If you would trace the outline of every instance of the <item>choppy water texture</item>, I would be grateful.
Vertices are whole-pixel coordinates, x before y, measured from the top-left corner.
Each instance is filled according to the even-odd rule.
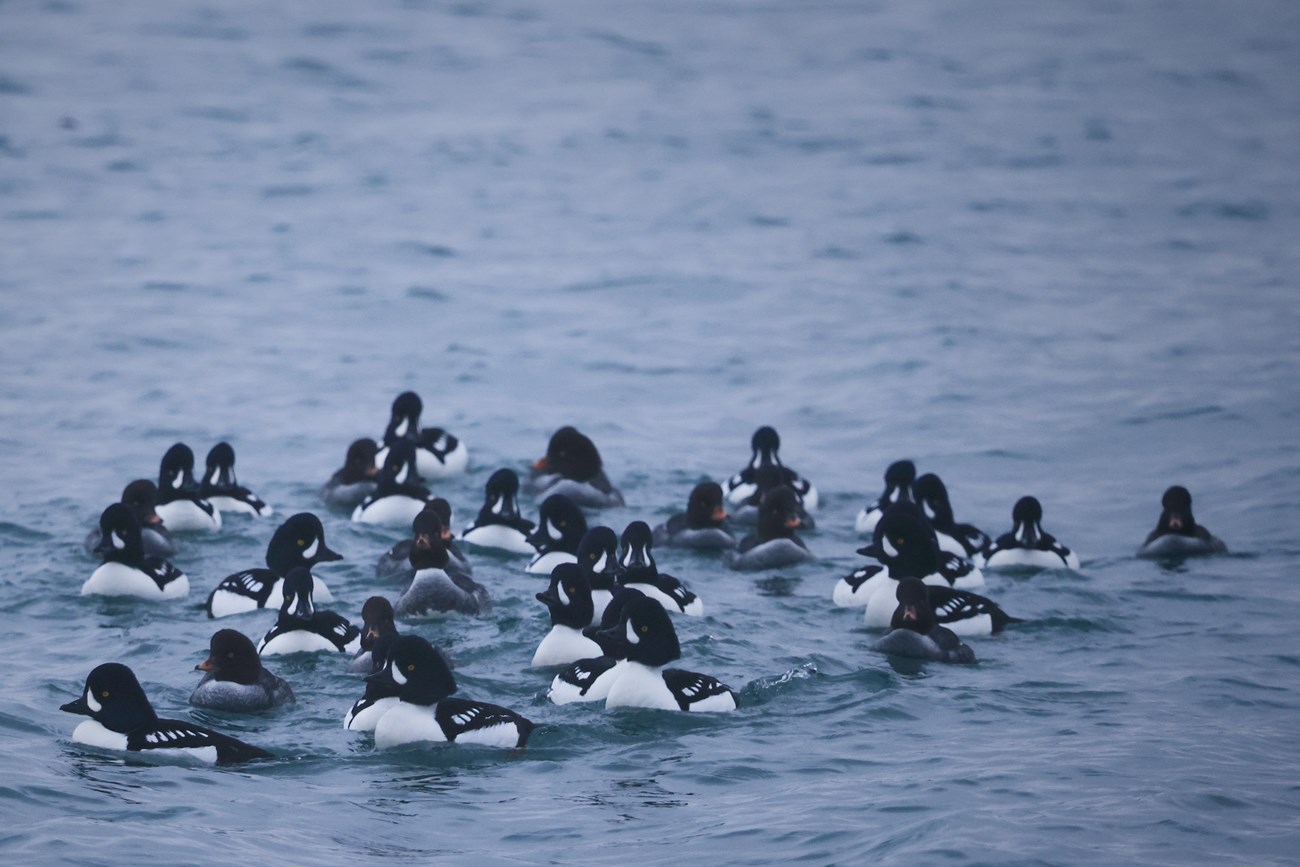
[[[0,705],[0,849],[11,862],[385,861],[955,863],[1286,862],[1298,851],[1297,590],[1297,213],[1300,202],[1300,7],[1291,2],[703,3],[114,3],[10,1],[0,5],[0,467],[0,640],[6,671]],[[679,623],[685,664],[739,687],[744,708],[719,718],[546,705],[543,676],[526,668],[546,617],[517,561],[478,557],[476,571],[498,602],[492,616],[414,625],[453,653],[464,695],[514,706],[542,724],[525,755],[455,747],[381,754],[339,724],[360,686],[333,657],[276,660],[301,699],[291,710],[239,718],[186,707],[212,628],[197,605],[223,575],[259,563],[275,523],[232,518],[218,536],[186,539],[177,560],[195,584],[189,601],[155,606],[78,597],[92,566],[78,544],[101,510],[181,439],[201,455],[221,437],[235,443],[240,476],[285,514],[308,508],[354,436],[379,434],[392,396],[409,387],[473,449],[473,473],[439,487],[467,520],[492,468],[528,465],[557,426],[573,422],[596,439],[629,504],[601,521],[659,520],[681,505],[694,481],[737,470],[759,423],[779,428],[785,458],[824,491],[812,563],[770,575],[728,574],[712,558],[661,551],[660,563],[703,595],[708,617]],[[1083,552],[1081,572],[991,578],[988,592],[1028,622],[995,639],[974,640],[978,667],[897,666],[871,653],[860,612],[831,608],[831,585],[860,562],[851,523],[890,461],[906,455],[946,478],[960,518],[1001,533],[1017,496],[1032,492],[1045,504],[1047,527]],[[278,760],[237,771],[122,761],[69,743],[77,719],[56,710],[107,659],[134,666],[160,712],[209,723],[277,752]],[[1199,518],[1230,544],[1232,556],[1162,565],[1131,558],[1172,482],[1192,488]],[[325,514],[329,543],[348,558],[321,570],[350,616],[379,585],[371,564],[398,535]],[[228,623],[257,637],[273,617],[259,612]]]

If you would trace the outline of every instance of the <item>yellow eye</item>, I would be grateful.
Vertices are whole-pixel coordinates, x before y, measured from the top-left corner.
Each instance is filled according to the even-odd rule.
[[[110,694],[108,690],[105,690],[101,692],[101,697],[104,698],[108,698]]]
[[[644,634],[648,632],[648,626],[644,625],[639,628],[640,632]]]
[[[905,541],[903,537],[899,537],[897,540],[897,545],[903,545]]]
[[[561,528],[565,526],[565,522],[563,521],[557,521],[556,524],[557,527]]]
[[[406,666],[408,672],[412,672],[415,670],[416,666],[413,664],[408,664],[407,668]]]
[[[306,539],[298,539],[297,542],[298,546],[303,547],[305,547],[306,543]]]

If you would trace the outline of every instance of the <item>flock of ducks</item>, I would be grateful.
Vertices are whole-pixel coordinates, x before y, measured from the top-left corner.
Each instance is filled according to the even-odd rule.
[[[519,503],[521,480],[512,468],[497,469],[486,481],[483,506],[457,538],[449,502],[433,495],[424,482],[467,471],[466,445],[444,429],[420,427],[422,403],[413,391],[397,396],[382,442],[358,439],[321,492],[323,502],[363,523],[410,529],[410,534],[378,558],[376,574],[403,579],[407,588],[395,600],[373,595],[363,605],[361,626],[317,605],[334,597],[312,568],[342,557],[327,546],[320,518],[306,511],[282,521],[267,545],[265,565],[228,575],[208,594],[205,609],[211,619],[262,609],[278,611],[276,622],[258,643],[233,628],[216,630],[191,705],[245,713],[293,702],[292,687],[263,667],[263,658],[292,652],[350,653],[349,672],[365,675],[365,692],[343,716],[346,729],[373,732],[377,748],[442,741],[522,748],[535,724],[507,707],[461,698],[445,654],[420,635],[400,633],[396,621],[447,613],[474,615],[489,611],[493,602],[461,547],[529,558],[525,571],[549,577],[548,588],[536,594],[552,623],[532,657],[532,667],[557,670],[546,696],[556,704],[603,701],[605,705],[716,713],[738,707],[737,692],[714,677],[669,666],[682,656],[672,617],[703,615],[703,601],[679,579],[657,568],[655,546],[717,551],[724,566],[743,571],[779,568],[814,559],[797,530],[814,528],[819,497],[815,485],[781,462],[776,430],[761,426],[752,436],[750,462],[723,483],[701,482],[690,493],[685,510],[655,527],[637,519],[618,534],[606,525],[589,526],[584,511],[624,505],[592,441],[573,427],[557,429],[527,480],[540,502],[536,523],[523,515]],[[872,540],[857,551],[869,561],[834,584],[834,605],[863,608],[866,625],[888,630],[872,648],[883,653],[951,663],[974,663],[977,656],[958,636],[995,634],[1018,620],[982,594],[984,569],[1078,569],[1078,555],[1042,528],[1042,505],[1029,495],[1014,504],[1011,530],[995,538],[956,520],[943,481],[902,459],[887,467],[884,490],[856,515],[855,529]],[[162,458],[158,482],[134,480],[102,514],[84,547],[102,558],[81,593],[165,600],[187,596],[190,580],[168,560],[178,551],[172,533],[219,529],[223,512],[269,517],[273,509],[236,480],[234,448],[221,442],[209,451],[201,480],[194,479],[194,453],[177,443]],[[89,673],[81,697],[61,709],[91,717],[76,728],[73,740],[96,747],[168,755],[179,753],[222,764],[266,757],[267,752],[192,723],[158,718],[130,667],[108,662]],[[1159,522],[1138,551],[1139,556],[1166,557],[1227,551],[1223,543],[1195,522],[1186,488],[1167,489]]]

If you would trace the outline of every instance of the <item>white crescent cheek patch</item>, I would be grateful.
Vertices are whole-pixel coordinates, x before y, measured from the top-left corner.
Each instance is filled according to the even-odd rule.
[[[92,712],[98,713],[102,709],[102,705],[97,701],[91,691],[87,690],[85,697],[86,704],[90,708]]]
[[[634,645],[639,643],[639,639],[635,633],[634,627],[631,621],[629,619],[627,626],[627,639],[629,643]]]
[[[404,685],[407,683],[407,679],[401,672],[398,666],[391,666],[391,673],[395,682],[400,685]]]
[[[314,539],[311,544],[303,550],[302,554],[305,559],[309,559],[315,556],[319,547],[319,539]]]
[[[887,536],[882,538],[882,548],[888,557],[895,557],[898,555],[898,551],[889,543]]]

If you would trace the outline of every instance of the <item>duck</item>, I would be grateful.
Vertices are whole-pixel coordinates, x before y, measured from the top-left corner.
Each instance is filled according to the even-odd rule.
[[[253,642],[244,634],[232,629],[219,629],[211,636],[209,657],[194,668],[206,673],[188,700],[191,705],[210,709],[237,712],[252,712],[265,710],[295,701],[294,693],[288,683],[264,668]]]
[[[760,467],[771,466],[778,468],[781,475],[780,483],[786,485],[798,496],[803,507],[810,512],[816,511],[819,501],[817,489],[811,482],[783,464],[779,458],[780,438],[774,427],[764,425],[756,429],[751,439],[752,454],[749,463],[738,472],[727,479],[722,486],[728,501],[734,504],[739,504],[750,498],[757,490],[755,474]]]
[[[1139,557],[1158,558],[1227,553],[1228,549],[1224,542],[1195,521],[1192,511],[1192,498],[1188,488],[1176,485],[1168,488],[1162,496],[1162,511],[1155,529],[1149,534],[1137,553]]]
[[[762,501],[768,492],[778,487],[788,487],[784,482],[785,474],[782,468],[768,463],[756,469],[753,475],[754,481],[754,492],[736,505],[733,515],[737,524],[757,525]],[[794,496],[797,503],[795,511],[803,530],[812,531],[816,529],[815,520],[805,507],[799,494],[795,492]]]
[[[752,571],[791,566],[814,558],[795,531],[801,523],[798,513],[799,504],[795,491],[783,485],[767,491],[762,501],[756,532],[744,538],[735,551],[724,551],[723,564],[737,571]]]
[[[874,531],[879,535],[879,556],[887,569],[884,577],[874,577],[875,587],[867,602],[864,620],[867,627],[882,628],[890,626],[896,606],[897,583],[906,578],[915,578],[931,588],[930,603],[939,622],[961,635],[986,635],[998,633],[1009,623],[1020,621],[1008,615],[992,600],[970,591],[953,587],[940,569],[941,553],[937,539],[923,515],[917,512],[912,504],[901,503],[889,508]]]
[[[200,496],[213,504],[220,512],[246,514],[258,517],[268,517],[275,511],[248,488],[239,484],[234,473],[235,455],[233,447],[227,442],[222,441],[213,446],[206,458],[206,466],[200,488]]]
[[[620,563],[617,550],[619,541],[611,527],[599,525],[588,529],[580,542],[577,554],[577,564],[586,576],[593,600],[593,612],[603,611],[621,585],[620,580],[624,570]]]
[[[862,508],[855,520],[855,531],[861,535],[870,535],[886,509],[899,502],[910,502],[912,498],[912,487],[916,479],[916,468],[913,461],[905,459],[893,462],[887,468],[884,475],[885,488],[881,495]]]
[[[306,567],[298,566],[290,570],[283,580],[283,599],[275,625],[264,636],[258,648],[259,655],[264,656],[293,653],[323,651],[355,653],[359,646],[360,629],[335,612],[315,609],[312,597],[312,575]]]
[[[929,473],[919,477],[913,485],[913,499],[919,505],[936,532],[941,548],[966,559],[975,559],[992,542],[987,534],[971,524],[960,524],[955,521],[946,486],[937,474]]]
[[[133,671],[126,665],[111,662],[99,665],[89,673],[80,698],[60,706],[61,711],[91,717],[78,725],[72,736],[72,741],[98,748],[130,752],[152,757],[185,757],[210,764],[226,765],[273,757],[269,752],[194,723],[158,717]]]
[[[485,487],[485,500],[475,520],[469,524],[461,534],[461,540],[472,546],[519,554],[535,554],[535,550],[528,540],[535,527],[534,522],[522,516],[518,507],[517,500],[520,484],[518,475],[513,469],[499,468],[489,478]]]
[[[452,524],[452,509],[450,503],[443,497],[434,497],[425,504],[423,511],[432,511],[438,516],[441,526],[441,532],[449,558],[455,565],[457,569],[467,575],[473,575],[473,568],[467,557],[456,544],[451,528]],[[380,578],[403,575],[409,570],[408,562],[413,540],[405,539],[396,543],[378,559],[375,569],[376,576]]]
[[[602,649],[595,641],[583,634],[583,630],[591,625],[594,617],[591,591],[583,570],[577,563],[561,563],[553,569],[548,589],[536,594],[536,599],[547,607],[552,625],[550,630],[538,645],[531,662],[532,667],[547,667],[571,663],[584,658],[600,655]]]
[[[399,701],[379,718],[374,730],[375,746],[381,750],[412,743],[435,742],[471,743],[504,748],[525,748],[535,724],[518,713],[497,705],[451,697],[458,690],[455,679],[441,654],[423,637],[405,634],[394,641],[386,667],[367,678],[368,682],[377,681],[397,686]]]
[[[469,461],[468,450],[463,442],[443,428],[420,428],[420,419],[424,403],[414,391],[407,391],[398,395],[393,401],[390,418],[383,439],[384,450],[391,449],[396,442],[404,440],[412,444],[415,450],[416,466],[420,475],[431,479],[448,477],[466,472]],[[375,457],[379,467],[384,464],[386,456],[383,450]]]
[[[565,426],[554,432],[549,441],[545,455],[533,464],[532,484],[539,498],[560,494],[567,496],[578,505],[597,509],[624,506],[623,494],[611,484],[604,471],[601,456],[592,440],[571,426]]]
[[[398,440],[387,452],[382,469],[378,476],[375,492],[363,500],[353,511],[351,520],[355,522],[388,526],[408,526],[415,515],[423,509],[430,495],[429,489],[425,487],[416,467],[414,446],[408,440]]]
[[[192,450],[183,443],[177,443],[168,449],[161,460],[157,493],[156,512],[172,531],[199,531],[220,529],[222,522],[221,513],[214,505],[200,496],[199,487],[193,478],[194,456]]]
[[[135,516],[140,527],[142,544],[146,556],[168,559],[176,555],[178,548],[174,538],[156,511],[157,487],[151,480],[137,479],[127,484],[123,491],[119,502],[128,507]],[[94,556],[103,538],[100,527],[96,525],[89,533],[83,543],[83,548],[87,554]]]
[[[408,559],[411,567],[406,574],[409,585],[393,605],[395,616],[401,618],[424,616],[448,612],[476,615],[490,611],[492,606],[488,591],[459,569],[450,559],[441,521],[435,511],[421,511],[412,522],[413,542]]]
[[[888,582],[912,574],[900,570],[900,565],[891,566],[896,556],[888,544],[882,522],[877,522],[873,532],[873,543],[856,550],[860,554],[872,558],[872,562],[863,566],[836,582],[832,592],[832,601],[838,607],[863,607],[869,604],[872,595]],[[969,590],[985,586],[983,572],[971,561],[939,549],[935,571],[921,576],[927,584],[948,586],[964,590]],[[900,532],[906,538],[906,534],[920,534],[933,541],[935,546],[939,544],[937,535],[919,507],[909,500],[901,500],[886,510],[886,514],[894,513],[889,524],[899,521],[905,514],[909,522]]]
[[[623,610],[620,623],[607,633],[610,638],[621,638],[625,645],[625,665],[610,687],[605,708],[633,707],[696,712],[726,712],[738,708],[738,697],[730,687],[712,676],[664,667],[680,657],[680,646],[672,622],[663,606],[655,599],[647,597],[630,601]]]
[[[588,528],[585,516],[576,503],[565,494],[552,494],[543,501],[539,510],[539,523],[537,529],[528,539],[537,552],[524,571],[530,574],[543,574],[549,576],[555,565],[564,562],[576,562],[578,547]]]
[[[384,656],[376,649],[380,640],[386,636],[394,637],[398,634],[393,606],[387,598],[376,595],[368,598],[362,608],[362,625],[358,651],[347,669],[349,673],[369,674],[381,668]]]
[[[129,596],[155,600],[169,600],[183,597],[189,594],[189,578],[168,561],[145,554],[139,525],[131,508],[120,502],[109,505],[100,516],[101,541],[95,551],[103,555],[103,562],[82,585],[81,595]]]
[[[929,601],[929,593],[932,589],[916,578],[905,578],[897,583],[895,591],[897,602],[891,618],[891,629],[870,648],[884,654],[959,664],[972,664],[977,661],[973,650],[961,641],[953,631],[938,623]]]
[[[1034,496],[1024,496],[1015,503],[1012,513],[1013,526],[1011,531],[1001,535],[988,546],[983,555],[983,567],[994,569],[1026,567],[1052,569],[1064,568],[1077,570],[1080,565],[1077,553],[1062,544],[1053,536],[1043,530],[1041,524],[1043,512],[1041,504]]]
[[[582,633],[600,647],[600,655],[581,659],[566,666],[555,676],[547,692],[547,699],[558,705],[579,702],[602,701],[606,699],[610,688],[621,672],[626,660],[627,644],[615,628],[622,620],[624,610],[634,599],[645,598],[645,594],[633,588],[620,587],[613,595],[610,602],[605,608],[598,624],[585,628]]]
[[[653,529],[655,545],[708,550],[734,548],[738,541],[730,530],[727,513],[723,504],[724,497],[721,485],[710,480],[696,485],[690,493],[685,513],[677,513]]]
[[[265,559],[268,568],[252,568],[226,576],[210,594],[205,605],[208,618],[217,618],[266,608],[279,609],[283,600],[282,581],[291,569],[301,566],[309,569],[319,563],[339,561],[343,556],[327,546],[321,520],[314,513],[302,512],[289,517],[275,531],[268,544]],[[334,597],[323,581],[313,575],[313,597],[330,603]]]
[[[373,731],[380,717],[399,703],[400,687],[393,681],[370,680],[368,676],[364,693],[350,708],[345,715],[343,725],[345,729],[355,731]],[[370,654],[375,667],[366,674],[373,674],[383,670],[393,645],[399,636],[396,632],[383,634],[374,641]]]
[[[620,539],[620,564],[622,573],[619,579],[621,586],[638,589],[645,595],[658,601],[668,610],[690,616],[702,616],[704,609],[702,600],[674,576],[659,571],[652,552],[653,534],[647,522],[638,520],[628,524]]]
[[[351,510],[376,491],[379,468],[375,461],[379,446],[372,438],[360,438],[350,444],[346,453],[344,466],[335,472],[320,490],[320,497],[329,506]]]

